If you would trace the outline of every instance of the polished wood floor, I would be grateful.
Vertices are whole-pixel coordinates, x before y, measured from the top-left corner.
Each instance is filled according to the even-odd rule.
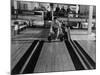
[[[42,49],[44,50],[42,50],[36,65],[34,72],[49,72],[54,71],[52,72],[57,71],[62,71],[75,70],[73,63],[67,49],[64,43],[65,42],[56,42],[52,43],[45,43]]]

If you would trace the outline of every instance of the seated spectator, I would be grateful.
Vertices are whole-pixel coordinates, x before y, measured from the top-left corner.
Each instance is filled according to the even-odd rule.
[[[55,12],[54,13],[55,16],[59,16],[60,9],[57,5]]]
[[[68,6],[67,10],[67,14],[69,14],[71,10]]]
[[[71,14],[71,10],[68,6],[66,13],[67,18],[69,15],[70,12]]]
[[[65,12],[64,5],[61,9],[62,12]]]
[[[55,12],[59,12],[60,10],[60,9],[57,5]]]
[[[60,16],[64,17],[65,13],[65,11],[64,6],[63,6],[60,11]]]
[[[47,20],[52,20],[52,15],[50,11],[47,11]]]

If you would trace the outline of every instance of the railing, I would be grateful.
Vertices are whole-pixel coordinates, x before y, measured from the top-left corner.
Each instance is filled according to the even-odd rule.
[[[14,30],[14,35],[18,34],[25,29],[26,29],[27,25],[28,26],[27,22],[26,22],[22,20],[14,20],[12,23],[11,27],[14,28],[11,30]]]
[[[63,20],[65,22],[69,21],[72,22],[88,22],[88,19],[86,18],[58,18],[58,20],[62,21]],[[95,23],[96,21],[96,19],[92,19],[92,22]]]

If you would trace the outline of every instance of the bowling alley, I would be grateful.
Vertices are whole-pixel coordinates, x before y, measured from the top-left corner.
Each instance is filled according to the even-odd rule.
[[[11,8],[10,6],[11,12],[11,21],[10,26],[11,30],[11,62],[10,67],[11,74],[30,74],[39,73],[58,72],[69,71],[88,70],[92,70],[96,69],[96,7],[95,5],[75,4],[65,2],[67,3],[44,2],[31,0],[32,1],[20,0],[11,0]]]

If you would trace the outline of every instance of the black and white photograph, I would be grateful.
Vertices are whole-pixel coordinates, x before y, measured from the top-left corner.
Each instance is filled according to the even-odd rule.
[[[16,0],[11,0],[11,7],[10,5],[11,13],[10,11],[11,17],[10,29],[11,33],[11,47],[10,54],[11,52],[10,59],[11,57],[10,64],[10,71],[11,75],[24,74],[46,73],[55,72],[67,72],[71,71],[90,70],[95,70],[96,68],[96,5],[75,4],[65,3],[44,2],[38,1],[32,0],[34,1]]]

